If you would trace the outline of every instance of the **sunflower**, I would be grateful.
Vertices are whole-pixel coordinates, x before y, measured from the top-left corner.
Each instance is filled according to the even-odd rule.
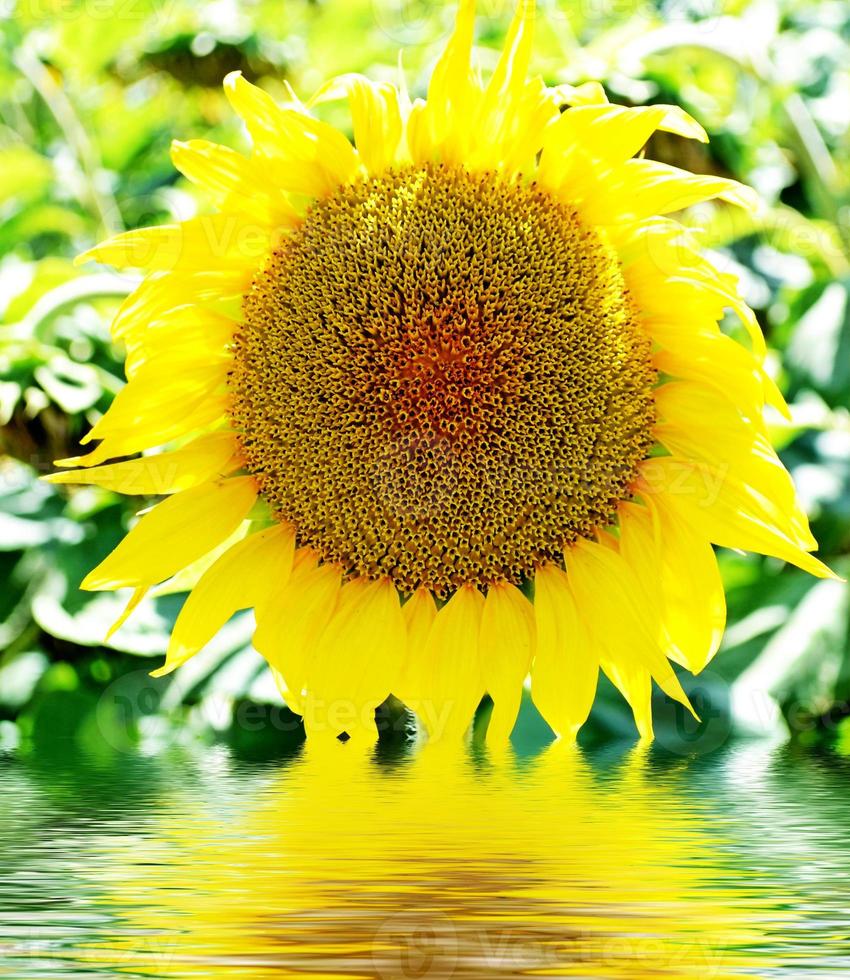
[[[601,668],[629,701],[641,736],[652,736],[651,683],[690,708],[672,663],[698,673],[716,652],[725,623],[724,593],[712,545],[760,552],[828,577],[790,478],[767,439],[764,405],[788,409],[764,367],[765,341],[732,276],[712,265],[689,230],[668,215],[710,198],[755,209],[753,190],[723,177],[691,174],[638,153],[656,129],[705,142],[705,130],[676,106],[623,107],[609,104],[600,84],[550,87],[528,72],[535,4],[519,4],[496,67],[486,81],[473,65],[474,1],[465,0],[423,100],[354,74],[336,78],[304,106],[292,92],[282,105],[235,72],[225,79],[225,93],[253,140],[251,156],[200,139],[173,144],[174,165],[214,199],[217,214],[119,235],[80,257],[147,272],[114,319],[113,334],[126,345],[127,385],[84,439],[98,445],[53,479],[166,498],[143,514],[121,543],[81,584],[88,590],[134,589],[126,617],[150,588],[175,576],[195,583],[174,626],[162,675],[189,660],[239,608],[255,609],[255,647],[270,664],[283,697],[312,733],[374,733],[374,709],[392,693],[414,710],[430,737],[463,735],[485,692],[494,702],[487,737],[509,736],[529,674],[533,701],[556,734],[572,738],[588,716]],[[354,143],[310,111],[329,99],[348,101]],[[740,344],[718,325],[728,311],[741,320],[749,341]]]

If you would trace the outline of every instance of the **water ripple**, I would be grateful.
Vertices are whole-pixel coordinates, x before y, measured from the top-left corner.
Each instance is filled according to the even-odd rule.
[[[741,977],[835,978],[847,975],[850,895],[850,818],[846,804],[848,762],[754,742],[733,744],[707,757],[683,758],[643,749],[592,753],[555,745],[531,760],[511,756],[465,758],[429,747],[389,765],[354,745],[308,746],[280,765],[247,767],[217,753],[196,758],[175,752],[157,759],[128,758],[112,768],[21,759],[0,770],[0,911],[0,973],[22,980],[45,977],[368,977],[485,977],[566,976],[586,978]]]

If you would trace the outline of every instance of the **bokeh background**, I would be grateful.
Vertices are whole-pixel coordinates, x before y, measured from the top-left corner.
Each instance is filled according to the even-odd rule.
[[[127,597],[80,593],[78,582],[118,541],[141,503],[96,488],[62,489],[38,482],[53,460],[77,454],[78,441],[123,384],[121,352],[108,338],[110,316],[134,282],[103,269],[73,267],[72,256],[114,231],[190,216],[209,206],[169,163],[171,139],[206,138],[245,148],[248,141],[221,94],[221,78],[233,68],[282,97],[286,81],[305,98],[329,76],[350,70],[393,79],[402,63],[413,96],[423,94],[429,69],[452,25],[453,4],[416,0],[0,0],[0,504],[0,752],[27,752],[56,739],[93,759],[137,748],[152,752],[184,739],[226,742],[238,757],[272,758],[301,737],[297,721],[282,708],[262,662],[250,647],[251,617],[239,614],[203,653],[170,679],[150,680],[184,596],[185,579],[170,582],[142,606],[106,645],[102,639]],[[756,186],[767,206],[756,219],[710,205],[686,216],[726,267],[736,273],[772,347],[770,365],[792,406],[793,423],[772,419],[774,437],[806,503],[824,560],[846,575],[850,564],[850,10],[845,2],[682,0],[541,0],[535,65],[550,83],[601,79],[612,99],[630,105],[675,101],[697,117],[713,137],[708,147],[662,133],[651,142],[650,155],[700,172],[729,175]],[[729,628],[723,648],[702,677],[683,680],[703,718],[699,726],[662,698],[657,703],[658,743],[676,753],[711,752],[736,733],[789,735],[808,747],[827,744],[850,754],[850,598],[845,584],[819,581],[773,560],[725,552],[720,556],[729,599]],[[635,737],[623,700],[605,683],[582,741]],[[486,63],[505,34],[513,0],[480,0],[479,43]],[[514,738],[518,751],[534,752],[550,735],[530,704],[525,704]]]

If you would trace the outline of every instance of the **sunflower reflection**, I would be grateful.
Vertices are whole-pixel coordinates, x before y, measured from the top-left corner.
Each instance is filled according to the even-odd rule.
[[[216,975],[261,978],[280,975],[412,977],[555,975],[593,977],[745,976],[768,965],[757,947],[768,915],[774,928],[779,912],[749,899],[739,873],[724,864],[722,841],[710,832],[697,804],[653,779],[644,750],[635,750],[614,773],[600,777],[577,748],[557,745],[532,762],[521,764],[508,751],[475,759],[433,746],[387,771],[369,751],[352,743],[344,747],[312,742],[289,768],[274,772],[241,801],[210,800],[204,809],[191,797],[176,799],[167,828],[156,828],[157,844],[129,842],[110,856],[115,867],[106,902],[129,911],[130,920],[107,948],[87,951],[95,959],[155,977],[196,976],[200,966],[216,964]]]

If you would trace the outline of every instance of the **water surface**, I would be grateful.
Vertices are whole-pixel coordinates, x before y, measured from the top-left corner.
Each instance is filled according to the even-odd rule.
[[[22,980],[44,977],[336,977],[565,976],[586,978],[737,977],[839,978],[850,974],[850,765],[847,760],[754,742],[740,742],[692,759],[634,747],[591,752],[555,745],[532,758],[455,755],[432,748],[388,760],[354,745],[308,746],[281,763],[246,766],[218,749],[148,758],[128,756],[74,761],[70,752],[0,762],[0,975]]]

